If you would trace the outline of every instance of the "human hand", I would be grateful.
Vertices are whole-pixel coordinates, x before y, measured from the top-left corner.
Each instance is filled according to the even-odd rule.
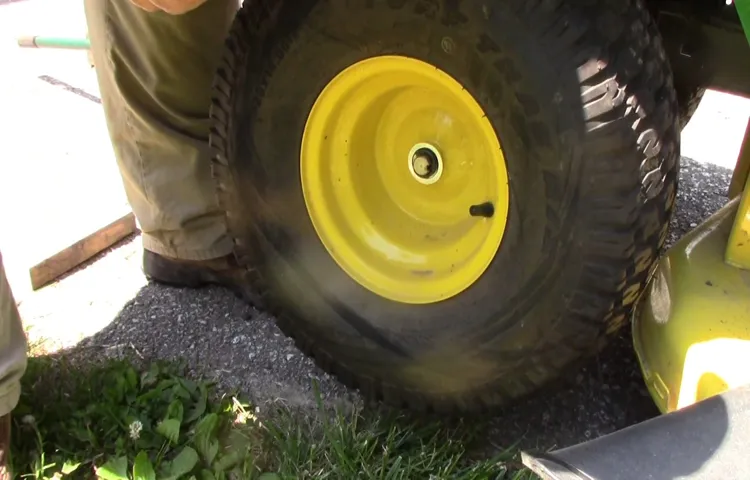
[[[207,1],[208,0],[131,0],[132,3],[144,10],[150,12],[162,11],[171,15],[180,15],[195,9]]]

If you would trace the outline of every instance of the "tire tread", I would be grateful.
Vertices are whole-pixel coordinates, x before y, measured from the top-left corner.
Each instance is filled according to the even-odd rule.
[[[517,360],[535,368],[522,383],[528,394],[555,378],[561,378],[575,364],[557,362],[555,353],[572,352],[583,358],[595,353],[627,322],[636,298],[643,292],[666,238],[663,229],[673,214],[679,156],[677,103],[670,70],[657,28],[641,0],[513,0],[521,18],[538,30],[553,53],[579,62],[578,72],[588,134],[583,147],[589,159],[580,183],[587,183],[589,207],[586,220],[590,233],[584,247],[590,254],[586,257],[579,285],[562,320],[567,324],[564,339],[553,329],[537,332],[539,339],[534,351]],[[428,399],[419,392],[401,388],[368,376],[359,376],[324,349],[301,326],[305,322],[293,318],[274,301],[261,274],[252,268],[252,247],[243,241],[243,210],[232,139],[234,110],[233,99],[244,84],[244,67],[250,56],[262,54],[264,29],[273,23],[274,12],[266,0],[246,0],[232,27],[214,84],[211,114],[213,125],[209,141],[214,152],[212,167],[220,204],[227,213],[228,229],[235,242],[236,260],[248,268],[248,278],[283,332],[293,338],[300,349],[347,386],[359,389],[366,398],[419,410],[446,412],[482,411],[515,400],[510,392],[487,390],[471,395]],[[639,147],[644,153],[640,161],[650,167],[636,180],[620,175],[623,163],[632,162],[632,150],[622,147],[633,143],[633,138],[639,139]],[[656,156],[649,157],[647,140],[653,131],[660,146]],[[601,282],[602,276],[621,279],[616,282]],[[590,44],[602,45],[600,52],[591,51]],[[586,60],[597,53],[598,60]]]

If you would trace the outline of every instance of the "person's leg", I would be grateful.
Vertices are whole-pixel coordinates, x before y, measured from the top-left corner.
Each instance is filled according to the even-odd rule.
[[[17,405],[20,397],[21,389],[20,381],[26,369],[27,363],[27,341],[15,300],[8,282],[4,268],[1,253],[0,255],[0,480],[10,479],[7,470],[7,464],[10,445],[10,430],[11,426],[10,413]]]
[[[144,272],[154,280],[180,286],[196,287],[208,283],[220,283],[237,289],[242,274],[231,255],[233,245],[226,232],[224,213],[219,209],[210,169],[210,154],[208,144],[211,85],[231,23],[239,6],[239,0],[210,0],[185,15],[171,15],[161,12],[146,12],[126,0],[84,0],[92,52],[111,139],[127,196],[143,232],[144,256]]]
[[[206,260],[228,255],[232,246],[226,235],[224,216],[217,206],[215,191],[211,176],[208,143],[211,83],[223,49],[223,43],[238,6],[238,0],[210,0],[200,7],[184,15],[171,15],[161,12],[146,12],[127,0],[84,0],[92,51],[108,127],[128,199],[142,229],[144,246],[147,250],[168,257],[189,260]]]

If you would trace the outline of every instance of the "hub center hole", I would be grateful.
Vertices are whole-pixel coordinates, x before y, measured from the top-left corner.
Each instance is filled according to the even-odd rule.
[[[431,184],[435,182],[440,178],[443,168],[442,159],[437,149],[431,145],[422,143],[414,146],[410,152],[409,163],[409,169],[415,179],[421,183],[426,184]]]

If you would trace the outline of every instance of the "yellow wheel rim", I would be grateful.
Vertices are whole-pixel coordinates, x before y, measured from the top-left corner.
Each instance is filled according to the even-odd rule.
[[[337,75],[321,93],[310,112],[302,139],[300,172],[306,207],[318,236],[337,264],[358,283],[382,297],[403,303],[424,304],[445,300],[466,290],[483,274],[497,253],[505,230],[509,203],[507,168],[497,135],[478,103],[458,82],[444,72],[422,61],[400,56],[379,56],[356,63]]]

